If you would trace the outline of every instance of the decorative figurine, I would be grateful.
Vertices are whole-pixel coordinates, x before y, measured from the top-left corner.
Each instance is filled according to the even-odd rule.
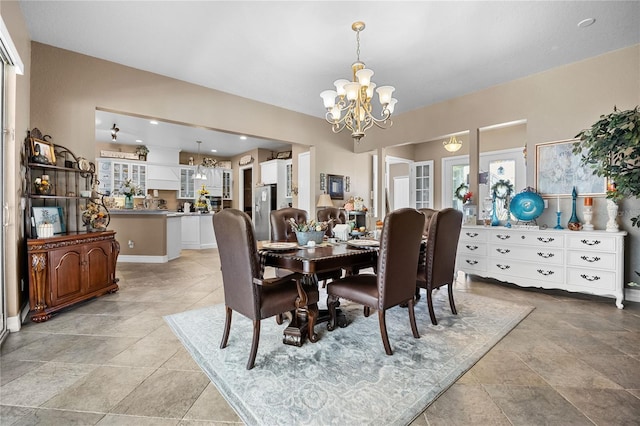
[[[582,229],[589,231],[594,230],[594,227],[591,222],[593,215],[593,207],[592,209],[593,201],[593,197],[584,197],[584,203],[583,214],[585,222]]]
[[[574,187],[572,193],[572,214],[569,220],[568,225],[568,229],[572,230],[573,231],[578,231],[582,229],[582,225],[579,220],[577,216],[576,210],[576,206],[577,192],[575,186]]]

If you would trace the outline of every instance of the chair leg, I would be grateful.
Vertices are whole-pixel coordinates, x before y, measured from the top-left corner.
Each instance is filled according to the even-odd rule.
[[[432,300],[432,296],[431,291],[432,290],[428,289],[426,291],[428,308],[432,324],[437,326],[437,320],[435,315]]]
[[[253,320],[253,334],[251,350],[246,368],[248,370],[253,369],[254,365],[258,347],[260,334],[260,320]]]
[[[457,311],[455,305],[453,295],[453,283],[449,283],[448,285],[448,289],[449,301],[452,312],[455,315],[457,315]]]
[[[225,325],[222,340],[220,345],[220,349],[224,349],[227,345],[229,335],[232,316],[232,310],[230,307],[226,306],[225,308],[226,310]]]
[[[327,323],[327,330],[332,331],[336,328],[337,316],[336,307],[339,302],[339,298],[330,294],[327,298],[327,305],[329,313],[329,320]]]
[[[307,317],[308,337],[312,343],[316,343],[318,341],[318,337],[314,330],[315,324],[319,315],[319,311],[317,303],[307,306],[307,313],[308,319]],[[335,312],[335,305],[334,310]]]
[[[370,307],[366,306],[364,306],[363,311],[363,313],[365,317],[369,317],[371,312]]]
[[[393,355],[393,352],[390,346],[386,325],[386,320],[385,316],[386,310],[381,308],[378,312],[380,329],[382,339],[386,354],[389,355]]]
[[[416,286],[415,295],[415,299],[416,301],[420,300],[421,297],[420,292],[421,287]]]
[[[408,304],[410,323],[414,339],[415,338],[420,338],[420,336],[418,332],[417,327],[415,316],[414,306],[415,304],[413,299],[409,299]]]
[[[276,322],[278,325],[282,325],[283,323],[284,318],[284,314],[278,314],[275,316]]]

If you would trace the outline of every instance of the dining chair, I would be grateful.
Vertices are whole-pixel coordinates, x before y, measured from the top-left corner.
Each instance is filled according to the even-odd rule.
[[[328,297],[327,302],[330,314],[328,329],[334,330],[336,322],[336,309],[340,298],[349,300],[378,311],[379,325],[384,348],[387,355],[393,354],[389,341],[386,325],[386,310],[400,304],[407,303],[411,328],[414,337],[419,339],[419,334],[416,326],[414,308],[415,272],[417,270],[422,231],[424,226],[424,215],[416,210],[409,208],[401,208],[390,213],[385,217],[380,243],[376,274],[366,273],[360,273],[348,276],[330,282],[327,286]]]
[[[453,314],[457,315],[453,294],[453,283],[455,279],[455,266],[458,242],[461,231],[463,212],[452,208],[446,208],[436,212],[431,218],[424,250],[424,261],[419,265],[416,282],[416,302],[420,297],[420,288],[426,289],[428,308],[432,324],[437,326],[437,320],[434,312],[432,298],[432,291],[443,286],[448,286],[449,303]]]
[[[308,219],[308,215],[305,210],[289,207],[271,211],[270,215],[271,229],[271,241],[280,241],[297,242],[297,238],[295,233],[291,228],[290,219],[294,219],[298,223],[305,223]]]
[[[327,207],[322,209],[317,212],[317,218],[318,222],[329,222],[329,225],[325,234],[329,237],[334,237],[333,228],[334,224],[346,224],[347,220],[345,211],[334,207]]]
[[[316,286],[310,286],[302,290],[301,275],[293,274],[267,279],[263,278],[261,265],[253,225],[248,215],[240,210],[229,208],[213,215],[213,225],[218,245],[223,281],[226,314],[224,332],[220,346],[221,350],[227,346],[231,324],[232,312],[235,311],[253,320],[253,334],[251,350],[246,368],[251,370],[254,366],[260,335],[260,324],[262,319],[290,312],[294,315],[297,308],[316,305],[310,312],[317,312],[318,291]],[[310,335],[314,334],[309,321]]]

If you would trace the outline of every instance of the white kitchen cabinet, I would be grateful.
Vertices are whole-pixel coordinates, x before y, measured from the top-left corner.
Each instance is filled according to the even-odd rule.
[[[180,184],[178,192],[178,199],[189,199],[193,200],[195,197],[195,183],[193,177],[195,173],[195,167],[180,167],[179,171],[180,175]]]
[[[180,257],[181,253],[182,243],[182,238],[181,234],[182,230],[182,217],[180,216],[167,215],[167,246],[166,251],[168,260],[172,260]]]
[[[517,285],[563,290],[607,296],[615,296],[617,308],[623,308],[624,290],[624,237],[627,232],[584,231],[524,229],[499,227],[463,226],[460,236],[457,254],[457,269],[465,272],[509,282]]]
[[[100,192],[111,196],[120,194],[120,189],[125,180],[130,179],[140,190],[142,194],[145,194],[147,189],[147,165],[136,162],[130,162],[99,159],[101,160],[97,160],[98,168],[98,178],[100,182],[99,188]]]
[[[216,248],[217,245],[213,228],[213,214],[185,214],[182,218],[181,227],[182,249],[199,249]]]
[[[292,160],[285,160],[276,159],[260,163],[261,169],[261,181],[265,184],[277,184],[277,208],[287,207],[291,201],[291,195],[292,179],[290,171],[291,171]]]
[[[232,169],[222,169],[223,174],[222,175],[222,200],[233,200],[233,174]]]
[[[179,190],[181,182],[180,179],[180,170],[177,166],[161,165],[147,164],[147,189],[170,190]]]

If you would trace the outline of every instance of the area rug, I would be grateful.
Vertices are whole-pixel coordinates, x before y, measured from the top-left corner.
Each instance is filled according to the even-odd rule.
[[[447,291],[434,292],[434,305],[439,325],[431,325],[424,295],[415,308],[421,339],[413,339],[406,308],[397,307],[387,311],[387,325],[394,356],[386,356],[381,339],[377,313],[365,318],[360,305],[342,303],[349,322],[348,326],[328,332],[324,323],[315,327],[320,339],[314,344],[307,341],[301,348],[282,344],[282,333],[286,324],[278,325],[273,318],[262,321],[260,343],[254,369],[246,370],[252,335],[252,322],[234,312],[228,347],[219,349],[224,322],[224,305],[218,305],[168,316],[164,318],[198,364],[245,423],[251,425],[404,425],[410,423],[503,337],[531,312],[531,307],[462,292],[454,293],[458,315],[452,315],[448,306]]]

